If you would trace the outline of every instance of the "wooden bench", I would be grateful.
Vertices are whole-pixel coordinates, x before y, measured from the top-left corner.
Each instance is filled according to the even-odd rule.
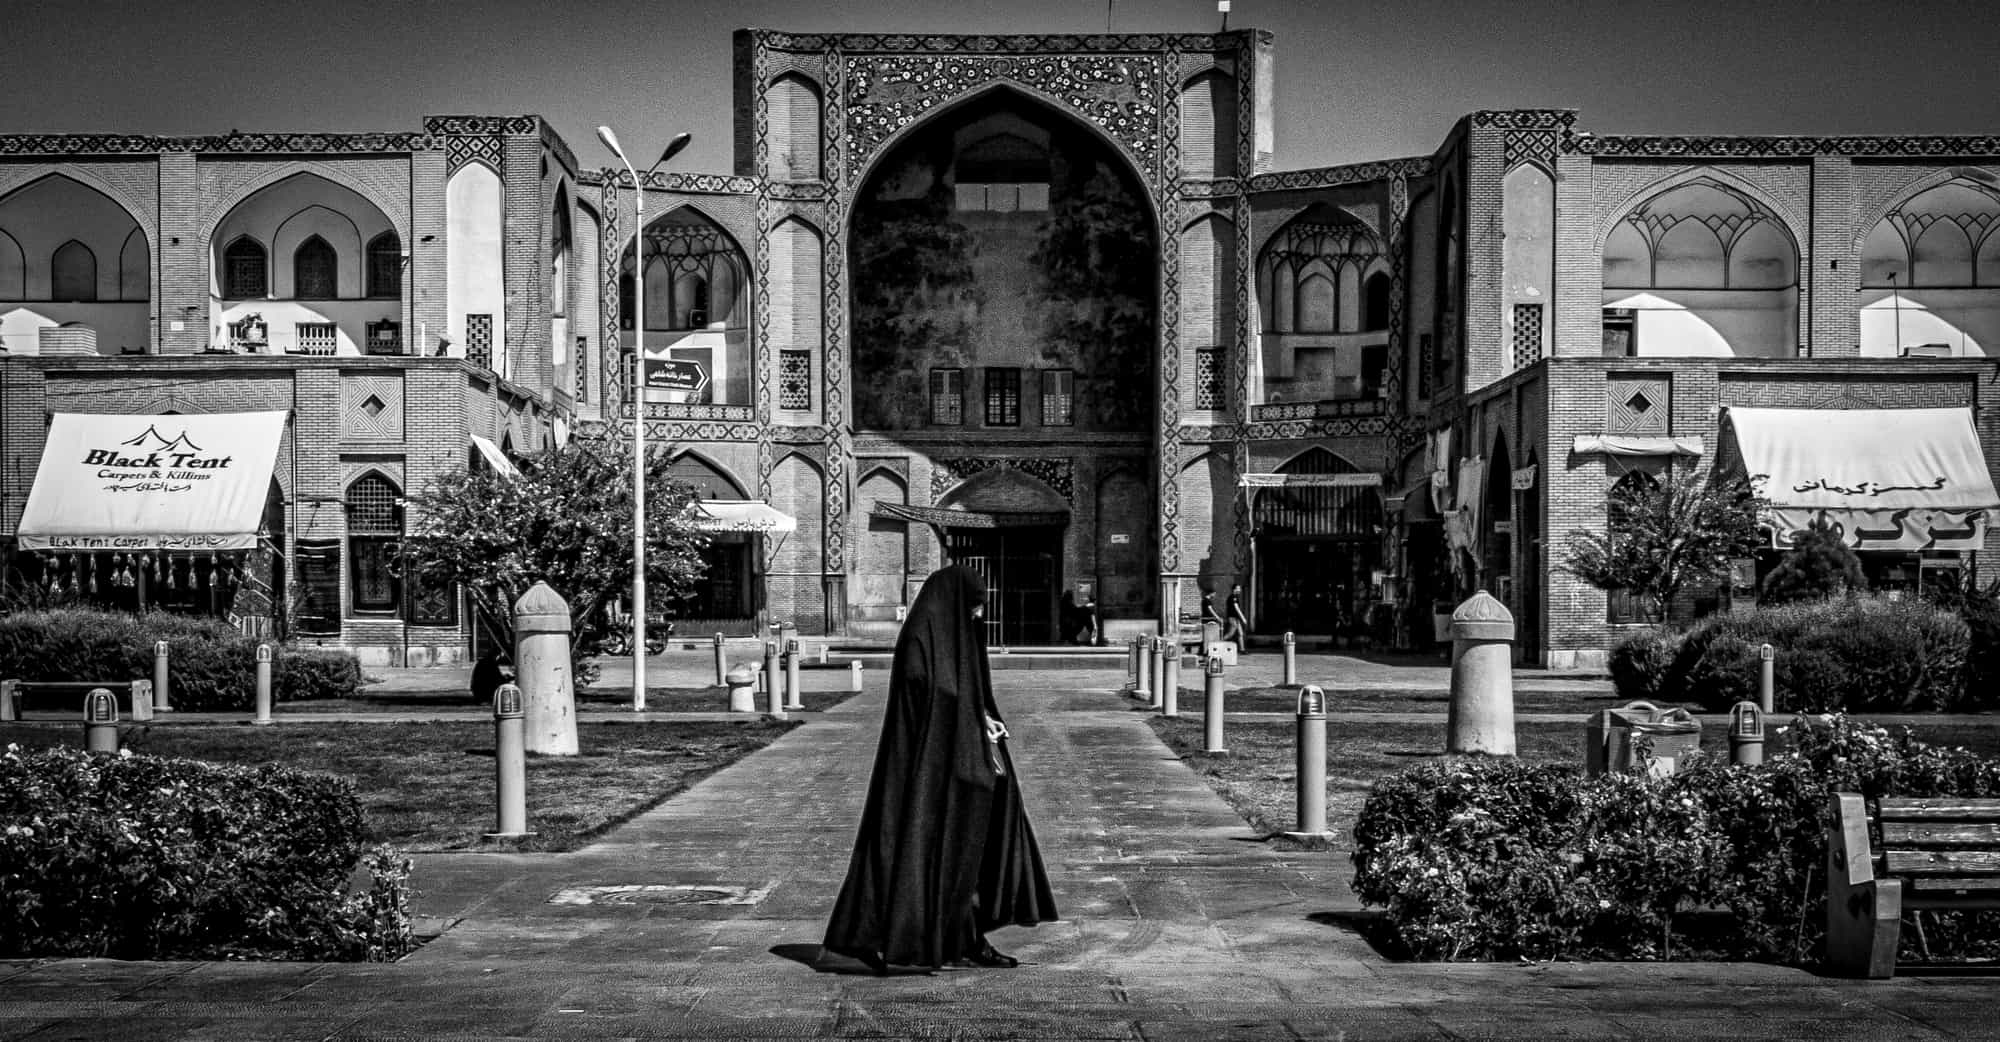
[[[64,682],[11,680],[0,680],[0,720],[23,720],[30,711],[40,714],[39,719],[81,719],[85,696],[94,689],[105,688],[117,698],[124,719],[140,722],[152,721],[154,712],[152,682],[148,680],[128,681]]]
[[[1872,815],[1862,795],[1843,791],[1832,796],[1833,821],[1828,855],[1827,952],[1830,969],[1843,975],[1881,979],[1893,977],[1903,912],[1919,910],[2000,909],[2000,799],[1881,797]]]

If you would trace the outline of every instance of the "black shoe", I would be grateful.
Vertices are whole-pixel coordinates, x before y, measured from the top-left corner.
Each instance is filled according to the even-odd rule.
[[[998,951],[988,942],[983,942],[980,948],[966,957],[968,961],[976,965],[991,968],[1013,968],[1019,966],[1019,960]]]
[[[882,954],[871,949],[848,949],[828,946],[826,951],[862,962],[875,976],[888,976],[888,965]]]

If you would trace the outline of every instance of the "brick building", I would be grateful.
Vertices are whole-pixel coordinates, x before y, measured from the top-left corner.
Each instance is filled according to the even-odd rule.
[[[1060,639],[1064,596],[1095,601],[1111,637],[1155,626],[1238,584],[1254,630],[1430,643],[1434,611],[1483,585],[1515,608],[1526,659],[1565,665],[1599,658],[1636,609],[1555,569],[1570,530],[1603,526],[1606,489],[1680,466],[1807,466],[1816,416],[1892,432],[1867,504],[1801,497],[1781,519],[1841,518],[1883,585],[1913,584],[1999,548],[1984,526],[2000,422],[1988,345],[2000,342],[2000,138],[1631,138],[1582,133],[1571,111],[1485,111],[1463,118],[1432,154],[1314,170],[1271,170],[1272,40],[1268,34],[961,37],[791,34],[749,29],[736,34],[735,166],[729,174],[649,174],[643,272],[633,269],[633,185],[624,171],[584,170],[537,118],[432,118],[416,133],[195,138],[11,137],[0,148],[0,331],[6,332],[4,533],[18,525],[51,414],[288,410],[263,546],[282,551],[271,593],[326,636],[389,657],[450,656],[466,625],[448,593],[369,585],[403,518],[380,504],[471,457],[474,435],[515,454],[630,424],[631,349],[702,366],[701,392],[646,391],[648,435],[712,501],[748,501],[712,552],[710,580],[676,611],[703,632],[789,617],[805,632],[884,635],[930,569],[968,559],[995,582],[993,638],[1012,644]],[[1923,500],[1897,473],[1949,457],[1948,493]]]

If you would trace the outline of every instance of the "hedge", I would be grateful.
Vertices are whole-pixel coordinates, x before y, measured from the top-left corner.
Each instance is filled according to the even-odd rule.
[[[1622,771],[1587,779],[1572,765],[1531,765],[1509,758],[1449,758],[1409,769],[1375,784],[1357,822],[1354,887],[1365,905],[1382,908],[1381,939],[1393,952],[1418,959],[1701,958],[1811,963],[1823,957],[1828,796],[1835,791],[1912,796],[1985,796],[2000,793],[2000,763],[1957,749],[1944,749],[1835,716],[1825,724],[1790,729],[1796,750],[1757,767],[1699,766],[1667,778]],[[1989,913],[1942,913],[1926,929],[1930,958],[1987,957],[2000,951],[2000,920]],[[1919,944],[1918,931],[1904,931],[1907,944]]]
[[[1735,702],[1758,698],[1760,644],[1773,644],[1776,709],[1794,712],[1885,712],[1962,710],[1997,693],[1966,683],[1972,631],[1958,614],[1921,601],[1862,596],[1757,608],[1748,612],[1710,616],[1682,633],[1647,632],[1627,639],[1613,649],[1609,665],[1620,698],[1692,702],[1709,712],[1726,712]]]
[[[385,848],[362,851],[363,821],[351,781],[277,766],[240,767],[149,756],[91,754],[63,747],[26,753],[11,744],[0,756],[0,957],[106,957],[124,959],[262,958],[377,961],[396,959],[411,949],[407,858]],[[350,894],[346,887],[358,863],[373,877],[368,891]]]
[[[255,642],[221,620],[156,612],[144,615],[80,610],[53,610],[0,616],[0,663],[7,663],[7,679],[54,681],[126,681],[153,677],[154,642],[165,639],[169,645],[170,702],[176,709],[220,711],[249,710],[254,700]],[[273,698],[279,702],[348,697],[359,688],[362,678],[358,661],[348,652],[280,645],[274,649]]]

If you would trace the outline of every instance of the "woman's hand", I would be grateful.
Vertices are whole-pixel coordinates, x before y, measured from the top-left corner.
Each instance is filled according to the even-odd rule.
[[[989,741],[996,743],[1008,737],[1008,731],[1003,722],[988,715],[985,719],[986,734]]]

